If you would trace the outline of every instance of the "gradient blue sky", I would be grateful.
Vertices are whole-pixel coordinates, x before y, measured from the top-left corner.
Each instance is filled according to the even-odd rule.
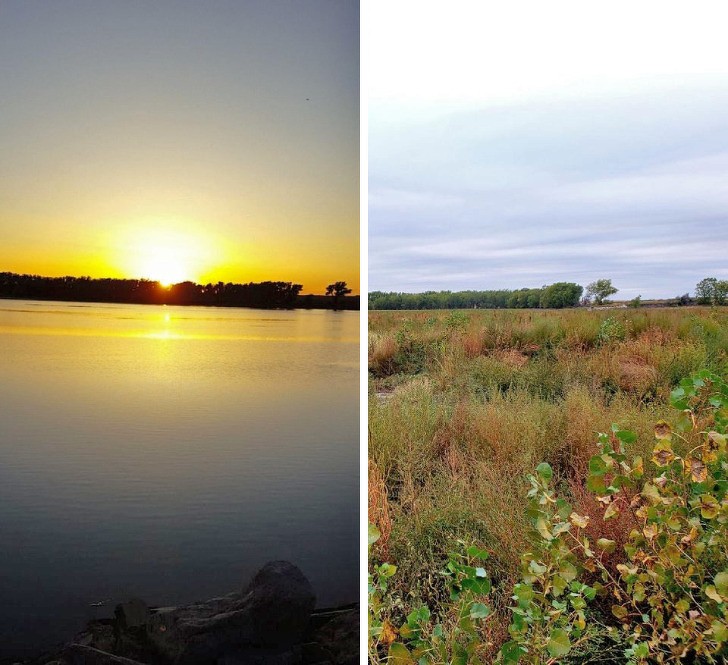
[[[367,38],[379,46],[369,57],[369,290],[408,291],[535,287],[558,281],[575,281],[583,285],[602,277],[612,278],[619,297],[670,297],[689,291],[705,276],[728,277],[728,48],[716,4],[626,3],[510,3],[506,6],[456,2],[445,7],[425,3],[417,14],[412,3],[400,3],[396,12],[376,2]],[[407,31],[406,49],[399,37]]]
[[[359,11],[357,0],[48,0],[44,1],[2,0],[0,10],[0,271],[207,281],[291,280],[304,283],[304,292],[322,292],[327,284],[342,279],[357,289],[359,270]]]

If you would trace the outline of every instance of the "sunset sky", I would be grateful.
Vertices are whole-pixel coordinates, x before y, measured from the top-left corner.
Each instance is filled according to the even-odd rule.
[[[0,270],[53,276],[144,277],[166,281],[293,281],[304,284],[303,292],[322,292],[327,284],[342,279],[359,292],[359,46],[358,4],[350,0],[262,0],[198,2],[78,1],[31,2],[3,0],[0,15]]]
[[[725,38],[725,3],[656,1],[599,3],[578,1],[482,3],[453,0],[447,3],[371,0],[364,40],[377,45],[366,52],[369,99],[369,290],[410,291],[537,287],[558,281],[574,281],[585,286],[598,278],[611,278],[621,298],[673,297],[691,291],[703,277],[728,278],[728,42]]]

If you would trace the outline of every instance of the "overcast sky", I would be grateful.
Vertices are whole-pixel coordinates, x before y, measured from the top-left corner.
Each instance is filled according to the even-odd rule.
[[[369,51],[369,290],[408,291],[536,287],[557,281],[575,281],[583,285],[602,277],[611,278],[621,297],[670,297],[689,291],[705,276],[728,277],[728,48],[717,3],[499,3],[398,3],[395,10],[376,1],[367,22],[375,48]]]

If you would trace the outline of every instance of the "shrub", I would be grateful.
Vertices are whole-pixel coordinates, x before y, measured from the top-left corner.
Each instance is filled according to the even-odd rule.
[[[608,344],[612,342],[621,341],[626,338],[626,329],[624,324],[620,321],[612,317],[607,317],[602,323],[600,327],[597,340],[601,344]]]

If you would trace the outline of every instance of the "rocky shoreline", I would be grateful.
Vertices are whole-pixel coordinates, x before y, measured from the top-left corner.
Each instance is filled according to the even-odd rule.
[[[359,604],[336,608],[315,610],[315,594],[309,581],[297,567],[287,561],[273,561],[262,567],[244,590],[186,606],[150,608],[139,598],[117,605],[114,618],[93,621],[69,643],[40,657],[14,662],[20,665],[230,665],[355,665],[359,660]]]

